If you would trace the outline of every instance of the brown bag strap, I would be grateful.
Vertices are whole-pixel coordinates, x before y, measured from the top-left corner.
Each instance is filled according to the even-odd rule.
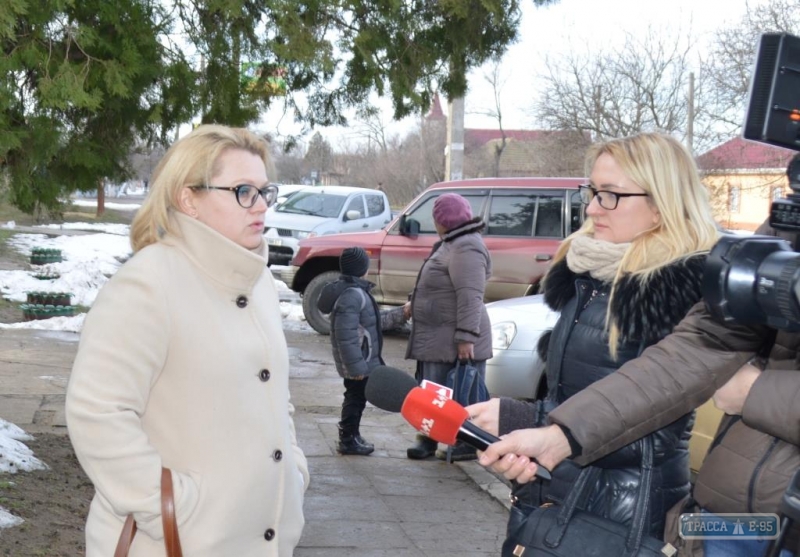
[[[182,557],[182,552],[175,513],[174,497],[171,471],[167,468],[162,467],[161,490],[162,512],[162,519],[166,549],[168,557]]]
[[[127,557],[134,537],[137,529],[136,523],[132,514],[127,516],[113,557]]]
[[[161,486],[162,518],[165,544],[168,557],[182,557],[182,552],[175,515],[173,484],[170,469],[162,467]],[[131,513],[126,519],[113,557],[127,557],[137,530],[136,523]]]

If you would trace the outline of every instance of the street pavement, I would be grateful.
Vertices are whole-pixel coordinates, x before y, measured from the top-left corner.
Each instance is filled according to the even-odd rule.
[[[335,450],[338,437],[337,427],[343,387],[333,365],[328,336],[319,335],[304,323],[287,322],[286,338],[291,351],[290,392],[296,409],[295,420],[299,442],[309,460],[311,483],[305,498],[306,527],[295,557],[417,557],[452,554],[468,557],[499,555],[506,525],[509,488],[503,481],[474,462],[447,464],[439,460],[413,461],[406,458],[406,448],[413,443],[415,432],[399,414],[389,413],[368,405],[362,421],[361,434],[377,447],[373,454],[366,457],[338,455]],[[0,329],[0,417],[31,433],[50,432],[66,434],[63,405],[66,385],[77,348],[78,334],[18,329]],[[403,334],[385,337],[384,358],[387,364],[411,372],[414,363],[403,359],[407,339]]]

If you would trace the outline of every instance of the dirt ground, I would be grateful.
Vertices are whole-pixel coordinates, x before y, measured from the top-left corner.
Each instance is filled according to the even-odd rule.
[[[0,530],[0,557],[76,557],[84,554],[84,524],[94,489],[78,463],[67,436],[55,434],[38,434],[33,441],[25,442],[37,457],[49,466],[48,470],[0,476],[0,505],[25,520],[21,525]]]

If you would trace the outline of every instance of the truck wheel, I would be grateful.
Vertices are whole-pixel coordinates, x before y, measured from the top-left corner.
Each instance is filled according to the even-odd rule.
[[[338,271],[328,271],[320,274],[310,281],[303,294],[302,301],[304,316],[311,327],[319,333],[325,335],[330,334],[330,327],[329,314],[325,314],[320,311],[317,306],[318,301],[323,288],[328,283],[334,281],[341,275]]]

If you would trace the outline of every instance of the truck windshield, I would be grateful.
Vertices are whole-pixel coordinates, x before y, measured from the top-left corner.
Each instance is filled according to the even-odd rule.
[[[345,195],[337,195],[328,193],[299,191],[290,197],[281,205],[276,208],[276,212],[285,213],[302,214],[330,218],[338,217],[347,198]]]

